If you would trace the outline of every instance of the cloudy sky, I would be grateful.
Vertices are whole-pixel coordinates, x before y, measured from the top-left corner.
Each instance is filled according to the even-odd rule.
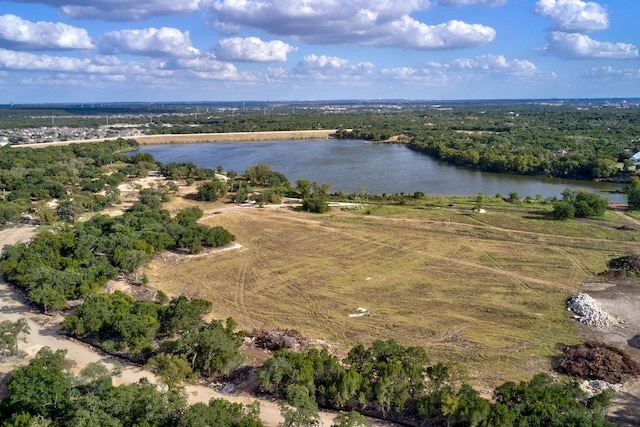
[[[63,102],[283,100],[388,99],[444,100],[448,99],[640,97],[640,32],[637,21],[640,16],[640,0],[147,0],[0,0],[0,103]]]

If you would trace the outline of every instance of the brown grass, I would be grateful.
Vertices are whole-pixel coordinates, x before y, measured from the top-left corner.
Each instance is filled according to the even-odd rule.
[[[593,224],[584,223],[582,227],[597,230],[576,236],[573,231],[577,222],[564,223],[531,217],[524,211],[490,212],[484,215],[469,215],[467,210],[428,208],[419,209],[405,208],[381,209],[372,215],[334,209],[326,216],[296,212],[286,208],[231,208],[223,204],[205,206],[209,213],[218,210],[220,214],[205,215],[204,224],[225,226],[245,249],[203,257],[175,259],[170,262],[154,261],[146,271],[152,285],[172,295],[184,293],[212,300],[216,317],[233,316],[243,328],[296,328],[308,337],[329,340],[340,353],[357,343],[392,338],[403,344],[423,346],[434,361],[459,360],[467,366],[475,385],[483,387],[530,377],[535,372],[549,370],[556,343],[576,344],[580,339],[565,309],[565,299],[578,288],[579,283],[603,270],[609,257],[638,245],[617,230],[606,235]],[[371,317],[348,318],[357,306],[370,310]],[[196,202],[178,198],[169,207],[174,210]]]

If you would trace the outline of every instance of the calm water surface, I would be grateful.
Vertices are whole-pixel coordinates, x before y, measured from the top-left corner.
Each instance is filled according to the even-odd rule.
[[[331,192],[357,193],[363,191],[372,194],[412,193],[418,191],[433,195],[475,195],[482,193],[491,196],[498,194],[507,195],[514,191],[522,197],[540,195],[544,197],[559,196],[565,188],[595,191],[614,202],[625,202],[625,195],[610,193],[623,187],[619,184],[555,179],[483,172],[447,164],[398,144],[372,144],[357,140],[344,140],[322,139],[318,140],[223,143],[179,144],[148,146],[141,147],[139,152],[148,152],[161,162],[193,162],[203,167],[214,168],[219,165],[228,170],[244,173],[247,167],[259,164],[269,164],[272,168],[285,174],[295,186],[295,180],[302,179],[320,183],[329,183]]]

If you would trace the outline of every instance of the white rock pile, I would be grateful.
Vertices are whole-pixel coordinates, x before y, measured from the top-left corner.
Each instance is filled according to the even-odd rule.
[[[579,293],[571,297],[571,298],[568,302],[568,309],[576,313],[576,317],[581,323],[598,328],[602,328],[619,323],[616,319],[604,311],[599,303],[586,293]]]

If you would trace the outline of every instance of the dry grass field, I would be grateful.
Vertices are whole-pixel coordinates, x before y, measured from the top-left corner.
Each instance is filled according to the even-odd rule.
[[[350,210],[335,208],[323,215],[303,213],[287,208],[244,208],[221,203],[200,206],[207,212],[202,223],[223,226],[234,233],[242,249],[190,257],[159,257],[146,270],[150,285],[171,294],[196,295],[213,301],[215,317],[233,316],[242,328],[292,328],[309,337],[328,341],[339,355],[356,343],[392,338],[405,345],[423,346],[434,361],[460,361],[468,368],[472,383],[483,391],[505,381],[529,378],[535,372],[550,370],[550,358],[557,354],[556,343],[574,344],[580,341],[579,333],[565,308],[568,296],[579,289],[579,285],[604,270],[609,257],[638,250],[638,232],[618,229],[626,219],[614,214],[602,221],[553,221],[524,203],[521,208],[489,207],[486,214],[471,214],[471,209],[447,206],[385,207]],[[172,210],[196,203],[180,196],[168,205]],[[359,306],[371,312],[369,317],[348,317]]]

